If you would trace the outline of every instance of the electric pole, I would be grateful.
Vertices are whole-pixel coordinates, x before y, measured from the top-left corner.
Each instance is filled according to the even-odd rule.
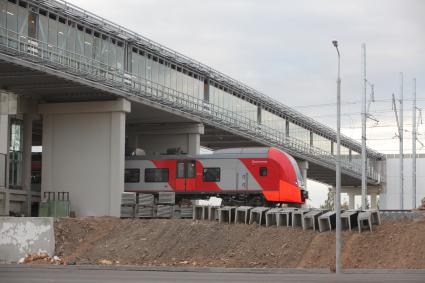
[[[416,142],[417,138],[416,117],[416,113],[417,109],[416,102],[416,80],[414,77],[412,87],[413,100],[412,111],[413,111],[412,116],[412,208],[415,209],[416,207]]]
[[[366,100],[367,85],[366,70],[366,46],[363,42],[362,46],[363,76],[362,82],[363,84],[362,107],[361,115],[362,117],[362,148],[361,152],[362,156],[362,179],[361,183],[362,187],[362,199],[361,203],[363,211],[366,210],[367,186],[367,165],[366,142],[366,123],[367,119]]]
[[[337,137],[336,135],[337,143],[337,150],[335,162],[336,164],[336,194],[335,198],[336,206],[335,204],[336,212],[336,249],[335,268],[335,272],[340,275],[341,271],[341,170],[340,147],[340,140],[341,118],[341,88],[340,65],[340,53],[338,47],[338,43],[335,39],[332,43],[336,49],[338,57],[338,65],[337,88]]]
[[[399,148],[400,175],[399,181],[400,199],[400,209],[404,209],[404,182],[403,178],[404,174],[403,169],[404,171],[403,164],[404,157],[403,154],[403,135],[404,131],[403,126],[403,99],[404,101],[403,94],[403,74],[401,71],[400,76],[400,115],[399,134],[400,143],[399,141],[400,150]]]

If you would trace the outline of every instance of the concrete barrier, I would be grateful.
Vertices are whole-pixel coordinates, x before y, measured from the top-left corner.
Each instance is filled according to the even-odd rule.
[[[53,218],[49,217],[0,217],[0,263],[9,263],[16,262],[27,254],[45,252],[53,256],[55,249],[55,244]]]
[[[237,208],[235,212],[235,224],[240,223],[248,224],[249,220],[249,215],[252,208],[251,206],[241,206]]]

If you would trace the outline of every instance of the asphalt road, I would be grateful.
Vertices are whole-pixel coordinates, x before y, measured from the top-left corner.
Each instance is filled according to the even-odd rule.
[[[293,271],[274,273],[259,273],[248,271],[243,273],[235,272],[220,272],[216,270],[212,272],[159,271],[133,270],[93,269],[82,269],[77,267],[55,268],[51,268],[32,266],[18,267],[8,267],[2,266],[0,269],[0,282],[5,283],[28,282],[66,282],[72,283],[83,282],[98,283],[117,282],[121,283],[130,282],[182,282],[186,283],[197,282],[298,282],[387,282],[425,282],[425,272],[418,272],[408,271],[401,273],[397,273],[378,271],[369,271],[366,273],[355,273],[338,275],[334,274],[312,273],[302,273]]]

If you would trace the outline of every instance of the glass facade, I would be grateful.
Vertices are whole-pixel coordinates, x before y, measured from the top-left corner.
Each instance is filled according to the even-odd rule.
[[[301,141],[309,145],[310,145],[310,131],[302,127],[291,122],[289,122],[289,134],[288,132],[289,137],[291,137]]]
[[[261,109],[261,124],[262,124],[275,130],[279,131],[283,133],[286,133],[286,119],[283,118],[263,109]]]
[[[179,67],[163,59],[148,53],[133,46],[131,54],[131,66],[129,66],[129,71],[137,78],[145,79],[152,83],[172,89],[189,96],[186,98],[203,99],[203,77],[184,68]]]
[[[340,153],[342,162],[343,161],[349,161],[350,159],[350,152],[349,148],[346,147],[341,145],[340,148]],[[335,155],[336,153],[336,147],[334,153]]]
[[[327,152],[331,152],[332,150],[332,141],[326,138],[315,133],[313,133],[312,136],[312,144],[313,146],[318,148]]]
[[[221,108],[234,112],[242,116],[255,122],[257,122],[258,109],[257,106],[243,99],[232,94],[227,90],[223,88],[216,84],[209,84],[209,102],[218,106]]]
[[[9,184],[10,188],[17,189],[21,189],[22,185],[22,166],[23,144],[23,128],[22,121],[17,119],[10,119],[10,136],[9,159]]]

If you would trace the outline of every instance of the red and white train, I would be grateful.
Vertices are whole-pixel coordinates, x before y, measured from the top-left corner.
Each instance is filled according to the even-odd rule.
[[[125,191],[132,192],[155,193],[165,191],[176,191],[176,200],[212,196],[222,197],[226,202],[231,200],[253,204],[276,203],[303,204],[308,197],[298,165],[292,156],[276,148],[234,148],[218,150],[213,153],[194,156],[178,155],[164,155],[152,157],[144,156],[135,156],[127,157],[125,163]]]

